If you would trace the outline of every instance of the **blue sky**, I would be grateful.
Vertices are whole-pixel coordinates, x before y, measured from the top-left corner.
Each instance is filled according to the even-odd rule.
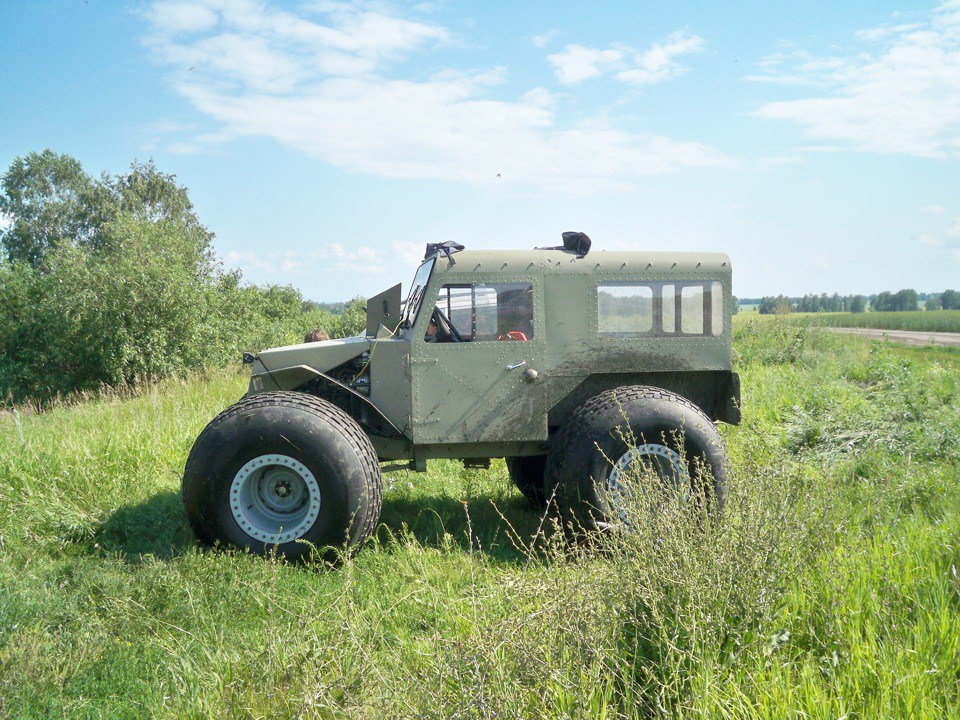
[[[593,237],[594,249],[719,250],[732,255],[736,295],[875,292],[912,287],[922,292],[960,286],[960,2],[751,3],[739,2],[337,2],[0,0],[0,171],[19,155],[47,147],[78,158],[90,174],[122,172],[133,159],[150,159],[187,186],[202,221],[215,233],[218,254],[250,282],[292,284],[313,300],[341,300],[410,280],[425,243],[452,239],[475,249],[558,244],[562,230],[581,230]]]

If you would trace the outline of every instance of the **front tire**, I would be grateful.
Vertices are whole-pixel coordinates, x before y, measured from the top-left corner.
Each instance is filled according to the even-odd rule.
[[[353,419],[329,402],[303,393],[273,392],[246,398],[225,410],[210,422],[194,443],[184,470],[182,497],[189,521],[198,539],[206,545],[227,544],[263,555],[275,549],[278,554],[294,560],[307,557],[314,546],[328,558],[335,557],[335,548],[355,550],[371,536],[381,510],[382,484],[377,456],[367,436]]]
[[[600,393],[576,409],[551,441],[546,470],[548,497],[554,498],[564,524],[576,533],[582,530],[599,530],[614,526],[629,525],[635,512],[630,483],[643,470],[651,471],[657,480],[657,492],[669,492],[676,496],[703,499],[711,511],[721,509],[727,493],[726,456],[723,442],[714,424],[697,406],[678,395],[658,388],[643,386],[627,386]]]

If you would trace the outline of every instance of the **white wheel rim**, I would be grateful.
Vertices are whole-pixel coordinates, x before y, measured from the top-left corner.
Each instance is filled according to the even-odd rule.
[[[300,461],[285,455],[272,454],[255,457],[238,470],[231,484],[229,498],[232,515],[242,530],[253,539],[269,544],[286,543],[302,537],[318,518],[321,501],[319,486],[312,472]]]
[[[648,443],[629,448],[613,465],[606,480],[607,500],[613,511],[623,522],[628,523],[631,515],[630,507],[636,494],[635,478],[645,470],[651,470],[661,480],[663,492],[672,490],[675,497],[684,497],[689,494],[690,484],[690,477],[687,465],[676,450],[665,445],[653,443]]]

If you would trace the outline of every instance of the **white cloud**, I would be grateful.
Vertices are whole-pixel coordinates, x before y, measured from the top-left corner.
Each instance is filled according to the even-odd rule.
[[[176,141],[170,143],[166,146],[166,150],[172,154],[181,155],[193,155],[201,153],[205,149],[205,145],[195,142],[184,142]]]
[[[532,41],[535,46],[539,48],[544,48],[555,38],[562,34],[559,29],[552,29],[544,33],[533,37]]]
[[[704,38],[684,32],[676,32],[644,51],[638,51],[628,46],[616,44],[605,50],[570,44],[562,52],[550,55],[546,58],[554,67],[557,78],[564,84],[574,84],[612,72],[615,78],[623,82],[635,84],[652,84],[676,77],[685,72],[685,67],[675,60],[680,56],[703,51]]]
[[[559,81],[564,84],[574,84],[593,77],[598,77],[603,74],[622,65],[628,49],[616,47],[606,50],[601,50],[570,43],[562,52],[550,55],[546,59],[555,67],[555,73]]]
[[[423,260],[425,249],[425,243],[415,243],[407,241],[393,241],[391,244],[391,249],[395,258],[397,258],[405,267],[416,267]]]
[[[309,268],[316,271],[341,273],[346,272],[360,272],[370,275],[376,275],[384,273],[387,269],[387,261],[392,259],[382,252],[367,246],[353,246],[347,251],[340,243],[331,243],[309,254]],[[412,264],[417,264],[419,257]]]
[[[278,269],[275,254],[271,253],[264,258],[252,252],[239,253],[235,251],[231,251],[226,254],[226,262],[228,266],[237,266],[242,270],[254,269],[268,275],[276,274]]]
[[[670,34],[663,42],[655,44],[649,49],[633,57],[633,66],[618,73],[616,78],[625,82],[640,84],[652,84],[673,78],[683,74],[687,69],[674,59],[683,55],[702,52],[705,43],[701,37],[681,32]]]
[[[315,276],[326,273],[362,273],[366,276],[383,274],[389,270],[394,270],[399,261],[406,267],[416,267],[423,258],[423,246],[407,242],[394,241],[391,246],[392,254],[366,246],[352,246],[348,249],[338,243],[331,243],[305,254],[292,251],[259,253],[230,251],[226,253],[225,260],[228,266],[239,267],[245,275],[264,278],[268,283],[271,278],[294,276]]]
[[[804,158],[797,156],[771,156],[758,159],[757,164],[757,170],[764,171],[780,167],[796,165],[801,165],[805,163]]]
[[[960,217],[954,217],[952,223],[947,232],[948,237],[953,238],[960,238]]]
[[[359,3],[317,3],[312,14],[297,15],[245,0],[203,0],[195,4],[215,14],[216,24],[187,23],[171,3],[156,3],[146,14],[153,29],[147,41],[159,61],[174,68],[171,85],[201,113],[218,122],[217,132],[179,139],[173,149],[189,153],[199,146],[252,136],[265,136],[349,171],[391,178],[416,178],[510,185],[576,192],[628,187],[646,175],[727,162],[719,153],[702,144],[624,130],[600,116],[571,124],[555,108],[562,98],[543,88],[531,88],[516,99],[493,99],[490,92],[505,79],[508,70],[498,67],[464,72],[440,69],[430,77],[413,79],[396,78],[395,62],[412,52],[425,53],[449,40],[447,29],[396,17]],[[598,52],[597,67],[607,72],[615,55],[622,54],[619,74],[642,73],[622,78],[630,82],[653,82],[681,71],[672,59],[703,44],[695,35],[675,34],[642,53],[627,49]]]
[[[856,37],[864,46],[853,48],[843,56],[816,58],[799,51],[783,53],[767,59],[765,75],[749,78],[784,84],[820,86],[826,91],[818,96],[764,103],[754,114],[762,118],[792,121],[802,126],[808,136],[837,148],[886,153],[901,153],[924,157],[960,157],[960,4],[952,2],[941,6],[923,23],[880,28],[859,33]]]
[[[954,246],[960,238],[960,216],[948,220],[949,224],[946,228],[942,228],[935,234],[926,233],[918,235],[916,238],[919,243],[926,246],[934,248],[941,248]],[[932,207],[940,211],[934,213],[939,215],[943,213],[943,209],[938,206]]]
[[[196,32],[210,29],[217,24],[217,14],[210,8],[194,2],[157,2],[146,11],[147,17],[157,31],[164,33],[175,34],[183,32]]]
[[[921,213],[936,215],[943,215],[947,210],[943,207],[938,205],[930,205],[932,206],[927,206],[920,209]]]

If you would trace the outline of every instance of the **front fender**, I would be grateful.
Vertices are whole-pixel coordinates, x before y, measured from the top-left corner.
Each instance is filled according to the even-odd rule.
[[[254,365],[247,396],[278,390],[296,390],[307,391],[333,402],[361,424],[367,431],[385,437],[404,439],[404,434],[379,409],[369,398],[330,376],[304,365],[281,368],[275,370],[267,369],[260,360]],[[314,392],[309,388],[325,387],[348,393],[351,400],[346,400],[343,395]]]

